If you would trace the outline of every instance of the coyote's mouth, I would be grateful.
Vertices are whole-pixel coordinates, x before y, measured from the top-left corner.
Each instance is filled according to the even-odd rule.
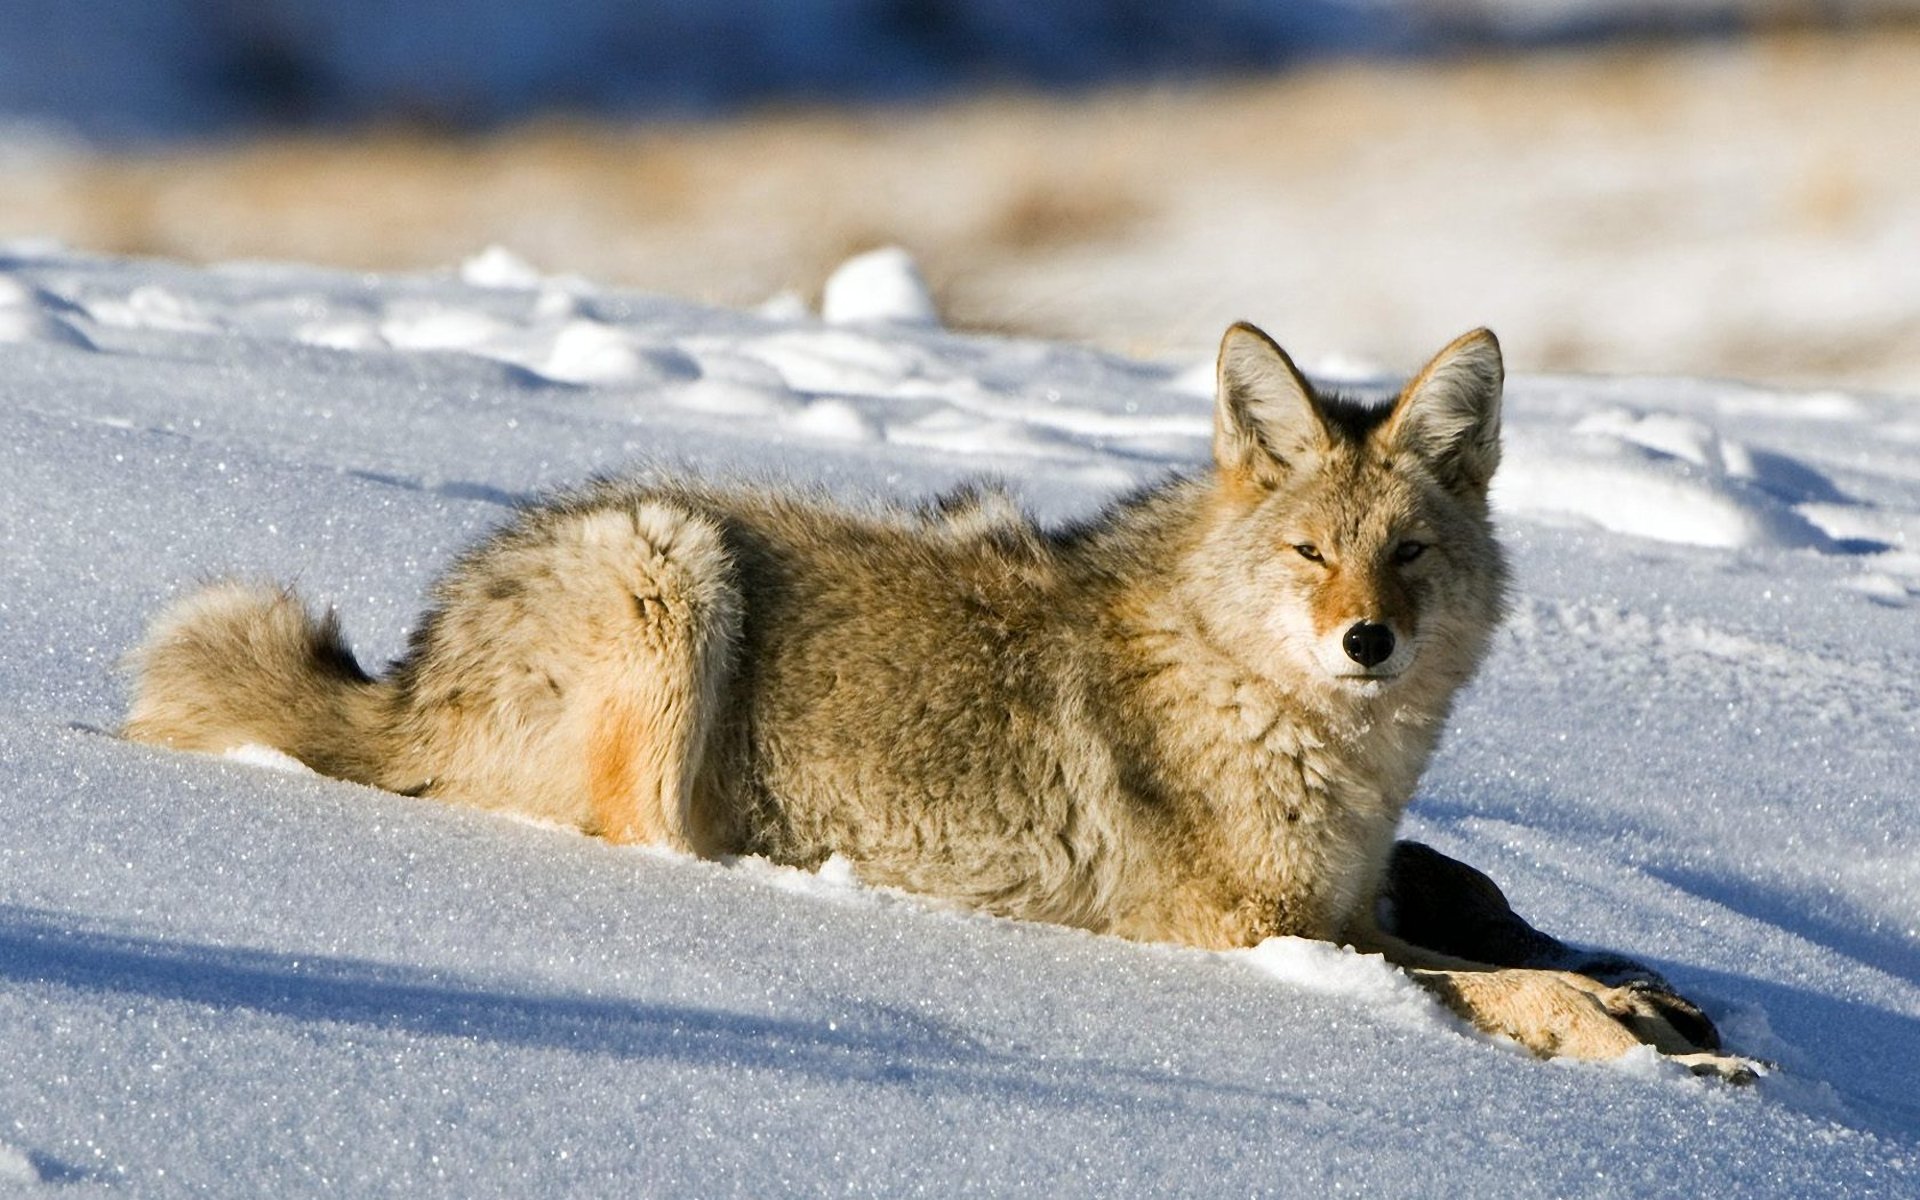
[[[1372,690],[1381,690],[1387,685],[1396,682],[1404,672],[1380,673],[1353,672],[1333,675],[1335,683],[1357,691]]]

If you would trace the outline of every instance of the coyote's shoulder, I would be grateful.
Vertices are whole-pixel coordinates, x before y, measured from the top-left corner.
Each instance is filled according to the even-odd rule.
[[[1388,945],[1373,916],[1399,820],[1460,686],[1473,675],[1501,612],[1506,570],[1487,515],[1487,486],[1498,461],[1501,367],[1497,344],[1483,330],[1455,341],[1385,407],[1320,396],[1265,334],[1237,325],[1221,346],[1212,471],[1149,489],[1074,527],[1043,529],[995,489],[967,488],[917,509],[853,508],[788,490],[666,481],[608,481],[530,508],[445,574],[405,657],[382,679],[360,673],[330,622],[314,622],[288,593],[229,584],[192,596],[161,618],[137,657],[140,678],[125,732],[136,739],[209,750],[264,742],[330,773],[400,792],[532,813],[617,840],[656,842],[706,855],[751,853],[805,866],[841,854],[862,877],[1001,914],[1210,947],[1245,946],[1279,933]]]

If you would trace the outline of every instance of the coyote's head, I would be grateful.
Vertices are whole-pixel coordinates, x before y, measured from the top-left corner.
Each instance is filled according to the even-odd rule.
[[[1317,393],[1281,348],[1255,327],[1240,323],[1227,331],[1219,352],[1214,447],[1218,502],[1202,568],[1215,592],[1203,601],[1213,624],[1238,642],[1235,651],[1253,665],[1271,664],[1271,675],[1332,692],[1380,693],[1419,679],[1450,691],[1471,674],[1500,615],[1506,571],[1488,519],[1487,489],[1498,462],[1503,365],[1497,340],[1484,328],[1460,337],[1435,356],[1390,405],[1370,406]]]

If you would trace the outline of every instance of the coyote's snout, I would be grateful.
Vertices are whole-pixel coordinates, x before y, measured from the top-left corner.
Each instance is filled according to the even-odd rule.
[[[399,792],[533,814],[619,841],[649,841],[704,855],[755,854],[805,867],[842,854],[862,877],[1015,917],[1197,946],[1234,948],[1286,933],[1381,950],[1468,1018],[1541,1052],[1605,1057],[1645,1042],[1726,1075],[1745,1066],[1712,1054],[1698,1012],[1659,988],[1610,986],[1529,958],[1480,941],[1492,963],[1409,944],[1381,922],[1386,900],[1411,893],[1394,860],[1395,831],[1458,691],[1477,668],[1500,616],[1507,572],[1487,514],[1487,489],[1499,461],[1502,364],[1496,339],[1481,329],[1451,343],[1386,406],[1319,393],[1264,333],[1237,324],[1220,346],[1211,469],[1146,490],[1075,526],[1043,530],[1001,493],[967,489],[914,510],[841,508],[795,492],[672,481],[609,481],[529,507],[445,574],[405,657],[378,679],[359,670],[335,629],[280,589],[218,584],[164,613],[134,658],[138,674],[127,737],[210,752],[264,742],[331,774]],[[1470,917],[1485,890],[1432,885],[1451,898],[1422,911]]]

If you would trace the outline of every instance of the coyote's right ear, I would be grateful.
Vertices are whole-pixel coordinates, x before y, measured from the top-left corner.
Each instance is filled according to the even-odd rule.
[[[1214,443],[1214,459],[1221,472],[1250,478],[1267,486],[1277,485],[1291,473],[1312,466],[1328,448],[1328,437],[1313,389],[1282,348],[1255,326],[1238,322],[1225,332],[1218,355]]]

